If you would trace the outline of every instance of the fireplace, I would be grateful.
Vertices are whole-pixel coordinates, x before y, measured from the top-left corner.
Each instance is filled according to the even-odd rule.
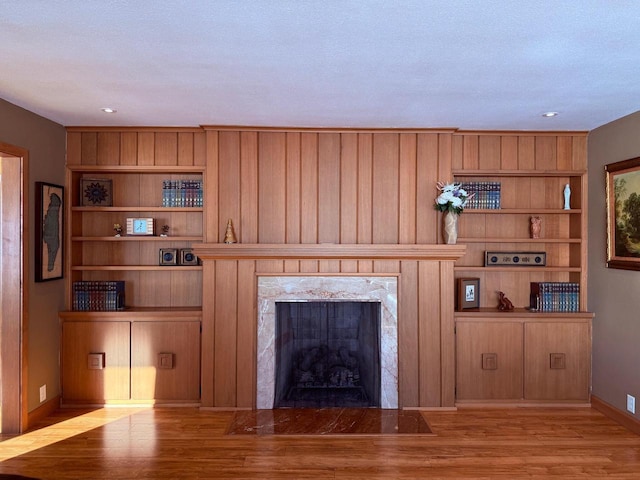
[[[305,302],[276,302],[276,331],[275,348],[276,352],[274,408],[287,407],[309,408],[314,407],[380,407],[380,302],[356,301],[309,301]]]
[[[467,251],[464,245],[406,244],[286,244],[246,243],[232,244],[205,243],[191,245],[202,262],[204,295],[202,301],[202,408],[247,408],[272,409],[274,404],[275,380],[275,301],[339,300],[381,301],[381,408],[453,407],[455,403],[454,264]]]
[[[340,347],[349,346],[341,351],[347,363],[353,364],[349,357],[358,359],[359,385],[355,385],[351,393],[359,390],[367,395],[367,406],[377,406],[383,408],[398,408],[397,277],[370,276],[258,276],[258,327],[257,350],[256,405],[258,409],[269,409],[280,406],[291,406],[291,399],[281,403],[281,397],[287,397],[287,388],[277,381],[278,371],[284,376],[291,375],[293,366],[284,364],[278,357],[278,347],[286,343],[285,355],[307,354],[310,362],[315,355],[330,354],[327,350],[338,350],[331,354],[341,356]],[[286,337],[296,335],[293,331],[284,336],[278,334],[278,308],[286,310],[286,316],[290,317],[291,310],[311,309],[333,311],[344,309],[343,315],[352,319],[342,319],[336,323],[344,327],[343,336],[358,336],[358,339],[350,338],[330,343],[313,340],[304,340],[297,346]],[[338,368],[333,371],[334,377],[327,380],[328,384],[336,383],[348,386],[350,373],[343,369]],[[341,396],[344,402],[347,393],[336,393],[342,389],[323,387],[326,403],[336,402]],[[368,330],[357,335],[349,331],[353,317],[370,317],[360,329]],[[316,380],[308,376],[303,377],[311,384],[297,392],[305,398]],[[305,351],[310,348],[318,348],[325,352]],[[328,333],[328,327],[319,326],[321,332],[326,329],[325,338]],[[297,406],[303,406],[303,400],[293,402]],[[311,315],[307,312],[302,314],[308,321]],[[369,312],[355,312],[357,307]],[[377,353],[370,352],[371,347],[376,347]],[[373,362],[365,356],[378,359]],[[313,333],[314,338],[323,334]],[[298,335],[306,336],[301,330]],[[354,401],[348,398],[347,403]]]

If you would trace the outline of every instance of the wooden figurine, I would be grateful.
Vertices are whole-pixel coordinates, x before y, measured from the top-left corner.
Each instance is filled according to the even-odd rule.
[[[497,307],[499,311],[513,311],[514,307],[511,301],[505,296],[504,292],[500,291],[498,293],[499,299],[499,303]]]
[[[534,239],[539,239],[540,237],[541,225],[541,217],[537,216],[535,216],[530,218],[531,224],[531,238]]]

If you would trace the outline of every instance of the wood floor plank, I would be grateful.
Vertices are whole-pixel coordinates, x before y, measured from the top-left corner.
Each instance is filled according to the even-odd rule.
[[[422,411],[435,436],[405,435],[295,435],[226,435],[236,413],[190,408],[109,408],[93,410],[61,410],[44,420],[34,431],[16,437],[0,435],[0,474],[16,474],[42,479],[331,479],[505,479],[586,479],[640,479],[640,437],[591,408],[564,408],[462,409],[455,411]]]

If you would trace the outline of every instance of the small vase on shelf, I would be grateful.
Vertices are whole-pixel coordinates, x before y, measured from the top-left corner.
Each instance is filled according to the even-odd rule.
[[[459,216],[456,212],[444,212],[443,219],[443,235],[444,243],[450,245],[454,245],[457,243],[458,231],[458,220]]]

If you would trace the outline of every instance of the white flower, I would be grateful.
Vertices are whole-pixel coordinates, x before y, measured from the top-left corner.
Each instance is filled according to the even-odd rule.
[[[441,182],[437,182],[437,189],[441,192],[436,199],[435,205],[434,205],[437,210],[445,212],[446,211],[453,212],[458,214],[462,213],[468,199],[474,195],[469,195],[461,186],[459,183],[450,183],[446,184]]]

